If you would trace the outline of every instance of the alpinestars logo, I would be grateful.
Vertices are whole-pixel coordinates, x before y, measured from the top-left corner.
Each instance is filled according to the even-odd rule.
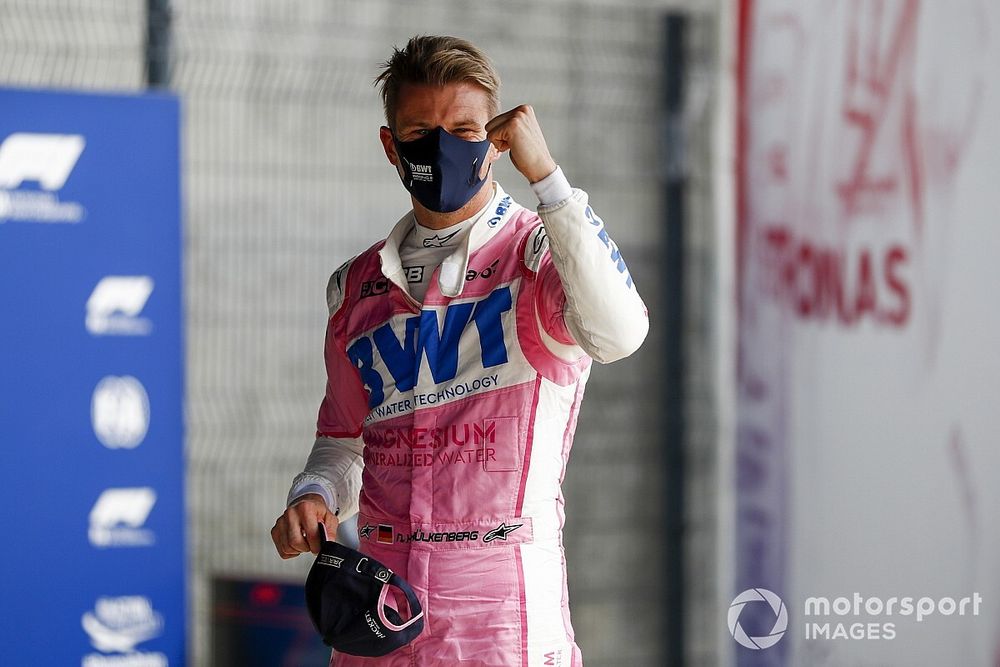
[[[156,541],[153,531],[143,527],[157,499],[155,491],[150,487],[138,487],[134,488],[110,488],[101,493],[89,514],[89,542],[96,547],[130,547],[151,546]]]
[[[86,329],[93,335],[129,335],[144,336],[151,334],[152,324],[148,319],[139,317],[154,288],[154,280],[149,276],[106,276],[97,283],[86,304]]]
[[[142,596],[123,596],[119,597],[102,597],[97,600],[93,611],[84,612],[81,622],[94,648],[105,653],[115,652],[128,653],[135,651],[136,645],[154,638],[162,633],[163,625],[162,616],[154,610],[149,598]]]
[[[79,203],[61,201],[56,192],[64,186],[86,145],[83,135],[12,133],[0,145],[0,223],[7,220],[16,221],[50,223],[78,223],[84,218],[85,211]],[[26,182],[38,184],[36,188],[22,188]]]
[[[456,230],[455,232],[442,236],[436,234],[432,237],[427,238],[423,240],[423,247],[427,248],[438,247],[443,247],[453,238],[457,235],[460,230]]]
[[[483,536],[482,542],[487,543],[496,539],[500,539],[506,541],[509,534],[521,527],[524,524],[514,524],[509,526],[502,522],[498,527],[490,531]]]

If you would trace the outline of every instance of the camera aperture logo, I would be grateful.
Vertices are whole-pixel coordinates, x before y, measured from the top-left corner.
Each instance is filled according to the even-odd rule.
[[[769,590],[761,588],[755,588],[743,591],[731,603],[728,613],[728,625],[730,633],[739,644],[747,648],[756,650],[768,648],[777,643],[785,633],[788,623],[788,617],[787,608],[779,596]],[[739,622],[740,616],[745,606],[752,603],[767,603],[774,615],[774,622],[769,634],[758,636],[749,636]]]
[[[904,620],[922,623],[932,616],[979,616],[983,598],[978,592],[962,597],[893,596],[885,598],[865,595],[855,592],[852,596],[828,597],[806,597],[803,607],[803,638],[810,641],[823,640],[894,640],[898,635],[897,623]],[[753,650],[765,649],[777,644],[788,628],[788,611],[781,598],[770,590],[753,587],[742,592],[731,603],[727,617],[730,634],[740,645]],[[761,631],[773,622],[771,629],[757,636],[750,635],[740,622],[742,613],[748,604],[753,610],[744,617],[750,631]]]

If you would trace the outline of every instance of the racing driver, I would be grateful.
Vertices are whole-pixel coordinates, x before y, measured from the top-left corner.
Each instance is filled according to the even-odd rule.
[[[339,520],[357,513],[360,549],[404,577],[416,591],[425,615],[425,631],[410,644],[377,659],[333,653],[331,666],[583,665],[570,620],[561,532],[564,521],[562,481],[592,359],[605,364],[627,356],[640,346],[649,328],[646,310],[620,252],[582,190],[573,188],[550,154],[532,108],[526,104],[498,114],[499,77],[485,55],[471,43],[454,37],[421,36],[394,50],[378,78],[387,124],[379,130],[383,150],[411,196],[412,206],[387,236],[334,271],[326,288],[329,313],[324,355],[328,380],[318,416],[316,440],[303,472],[294,478],[285,509],[270,533],[282,559],[320,550],[319,522],[333,532]],[[516,203],[492,177],[492,164],[506,152],[539,200],[537,213]]]

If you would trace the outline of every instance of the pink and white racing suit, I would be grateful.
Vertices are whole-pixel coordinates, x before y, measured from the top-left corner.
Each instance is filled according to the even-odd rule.
[[[380,659],[333,655],[331,665],[442,666],[461,664],[502,666],[583,664],[570,621],[561,530],[564,520],[561,486],[592,358],[605,363],[627,356],[641,345],[648,328],[646,311],[619,252],[582,191],[535,214],[512,201],[498,186],[492,203],[472,227],[464,244],[442,262],[421,305],[411,298],[397,248],[413,223],[408,214],[385,239],[335,271],[328,286],[329,317],[325,354],[329,383],[319,412],[317,440],[304,472],[294,480],[290,500],[307,491],[320,492],[343,518],[357,512],[361,549],[403,576],[415,589],[425,612],[425,631],[412,643]]]

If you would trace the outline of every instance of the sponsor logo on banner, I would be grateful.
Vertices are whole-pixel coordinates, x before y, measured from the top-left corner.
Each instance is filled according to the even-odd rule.
[[[86,304],[86,328],[92,335],[129,335],[140,336],[149,335],[152,329],[152,324],[148,319],[139,317],[154,288],[154,280],[149,276],[106,276],[97,283]]]
[[[102,492],[95,503],[89,515],[89,542],[96,547],[133,547],[152,546],[155,541],[155,534],[144,525],[157,499],[155,491],[150,487],[136,487],[134,488],[110,488]]]
[[[87,143],[82,135],[63,134],[14,133],[7,136],[0,145],[0,222],[13,221],[48,223],[78,223],[85,217],[85,210],[79,203],[61,200],[57,192],[64,187]],[[35,184],[30,189],[24,184]]]
[[[95,650],[102,652],[87,654],[82,661],[83,667],[118,667],[124,665],[128,667],[164,667],[169,663],[164,653],[136,651],[136,646],[162,635],[164,625],[162,615],[155,611],[149,598],[142,596],[99,597],[92,611],[87,611],[82,615],[81,624]]]
[[[110,449],[129,449],[137,447],[144,439],[148,430],[150,411],[148,396],[141,382],[133,376],[107,376],[100,381],[94,390],[91,403],[92,424],[95,435],[104,446]]]

